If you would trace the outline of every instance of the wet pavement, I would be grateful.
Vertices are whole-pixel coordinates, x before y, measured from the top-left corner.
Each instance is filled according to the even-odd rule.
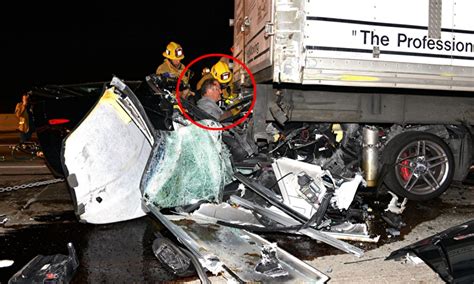
[[[67,186],[63,183],[5,193],[0,193],[0,215],[5,214],[9,219],[4,225],[0,225],[0,260],[14,260],[14,265],[0,269],[0,283],[6,283],[10,277],[36,255],[67,254],[66,243],[72,242],[78,254],[80,265],[72,283],[98,282],[125,283],[139,283],[162,282],[177,280],[176,276],[164,269],[153,254],[152,245],[156,231],[170,238],[171,236],[159,223],[149,216],[138,219],[109,225],[93,225],[79,223],[74,214],[71,200]],[[381,236],[379,243],[373,244],[355,242],[351,243],[368,251],[365,257],[358,259],[330,246],[305,237],[286,234],[264,234],[263,237],[273,242],[297,257],[308,262],[321,271],[328,274],[337,283],[347,281],[347,275],[343,274],[344,269],[351,269],[350,265],[369,268],[388,255],[389,247],[401,247],[404,243],[423,238],[427,235],[434,234],[442,228],[451,226],[474,216],[474,187],[471,180],[464,184],[453,185],[441,198],[422,203],[409,202],[403,216],[406,226],[402,227],[399,236],[391,236],[385,231],[389,227],[380,217],[385,202],[380,202],[380,196],[375,199],[374,194],[366,194],[374,215],[371,232]],[[20,160],[11,159],[8,146],[0,146],[0,156],[6,157],[5,161],[0,161],[0,187],[38,180],[55,178],[41,167],[45,165],[41,159]],[[351,282],[372,282],[362,276],[356,278],[357,270]],[[397,272],[386,268],[387,280]],[[14,139],[2,140],[0,132],[0,144],[7,145]],[[197,282],[196,276],[179,281]],[[437,279],[433,272],[428,279]],[[387,267],[394,267],[398,265],[387,263]],[[368,274],[363,268],[357,271]],[[33,172],[29,166],[37,166]],[[429,268],[425,268],[424,273],[429,273]],[[400,276],[400,282],[407,280]],[[413,279],[420,279],[415,276],[409,276]],[[12,165],[17,167],[5,169]]]
[[[67,254],[66,243],[72,242],[77,252],[80,264],[72,283],[95,283],[99,282],[114,283],[145,283],[174,280],[176,277],[164,269],[155,257],[152,250],[152,244],[155,237],[154,233],[161,229],[150,217],[146,217],[131,221],[108,225],[97,225],[81,224],[76,221],[74,215],[67,213],[59,223],[52,223],[48,220],[48,224],[31,226],[13,231],[2,236],[0,251],[1,259],[10,259],[16,262],[9,268],[0,268],[0,283],[6,283],[11,276],[30,260],[37,255]]]

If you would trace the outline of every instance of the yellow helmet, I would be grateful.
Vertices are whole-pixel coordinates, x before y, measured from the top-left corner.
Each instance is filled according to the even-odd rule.
[[[212,67],[211,72],[212,76],[221,83],[224,84],[230,82],[232,78],[232,74],[230,71],[229,66],[225,62],[219,61]]]
[[[182,48],[180,45],[174,42],[170,42],[167,46],[166,50],[163,52],[163,56],[169,59],[174,60],[180,60],[184,58],[184,56]]]

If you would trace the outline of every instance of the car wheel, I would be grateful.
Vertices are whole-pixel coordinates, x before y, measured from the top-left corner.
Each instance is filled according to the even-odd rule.
[[[439,196],[448,188],[452,180],[454,173],[454,159],[451,151],[448,145],[440,138],[432,134],[424,132],[405,132],[393,138],[386,146],[384,153],[384,163],[388,166],[386,175],[384,181],[390,190],[398,194],[411,200],[416,200],[420,201],[429,200]]]

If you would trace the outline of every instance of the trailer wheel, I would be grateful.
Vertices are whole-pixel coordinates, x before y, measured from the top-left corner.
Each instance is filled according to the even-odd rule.
[[[442,194],[449,186],[452,180],[454,173],[454,159],[451,151],[448,145],[440,138],[432,134],[424,132],[405,132],[395,137],[387,144],[383,155],[385,164],[389,166],[384,180],[389,189],[398,194],[411,200],[423,201],[432,199]]]

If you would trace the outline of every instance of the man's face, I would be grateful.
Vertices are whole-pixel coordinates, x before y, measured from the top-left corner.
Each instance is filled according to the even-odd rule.
[[[211,98],[216,102],[222,99],[221,97],[222,91],[220,87],[220,85],[216,80],[210,90]]]

